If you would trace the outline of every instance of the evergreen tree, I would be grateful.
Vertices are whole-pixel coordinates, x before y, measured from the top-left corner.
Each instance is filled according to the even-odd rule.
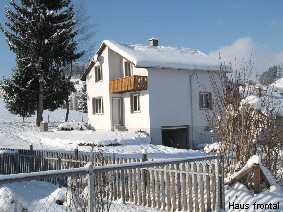
[[[38,126],[43,119],[42,116],[44,108],[53,110],[61,106],[64,102],[62,97],[71,93],[71,84],[62,73],[59,68],[72,62],[82,56],[83,52],[76,52],[77,43],[73,41],[78,32],[74,30],[76,22],[73,18],[74,17],[73,8],[71,4],[71,0],[21,0],[21,5],[16,4],[13,0],[9,2],[14,7],[14,11],[6,7],[6,16],[9,21],[5,21],[7,29],[2,26],[0,28],[6,37],[11,50],[16,53],[17,65],[15,76],[20,75],[17,79],[13,77],[10,81],[6,80],[5,86],[13,88],[12,84],[17,86],[19,90],[26,91],[25,95],[31,95],[36,93],[38,100],[33,103],[36,104],[37,118],[36,122]],[[20,81],[21,75],[28,75],[28,81]],[[27,82],[32,82],[32,89],[25,89]],[[5,99],[12,98],[12,93],[7,92]],[[14,89],[15,94],[18,90]],[[10,101],[11,104],[16,101]],[[13,111],[19,111],[14,108]],[[32,68],[32,73],[29,72]],[[31,100],[34,101],[34,96]],[[11,82],[18,82],[14,84]]]
[[[15,70],[11,79],[6,79],[0,84],[4,92],[3,98],[7,108],[11,113],[19,115],[24,118],[29,117],[35,113],[36,109],[36,103],[38,99],[37,91],[33,89],[37,88],[37,84],[33,79],[36,77],[32,66],[27,69],[22,69],[20,68]]]
[[[259,80],[260,84],[265,85],[269,85],[273,83],[275,81],[281,78],[282,78],[282,67],[279,65],[275,65],[271,67],[265,72],[259,76]]]
[[[86,84],[85,82],[81,91],[82,94],[80,99],[79,102],[78,107],[79,111],[84,112],[82,113],[86,113],[88,112],[87,107],[87,91]]]

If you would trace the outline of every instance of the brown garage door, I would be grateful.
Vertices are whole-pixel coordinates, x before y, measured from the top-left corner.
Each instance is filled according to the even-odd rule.
[[[188,143],[188,127],[163,127],[162,130],[162,139],[163,145],[171,147],[179,148],[183,149],[187,149],[189,148]]]

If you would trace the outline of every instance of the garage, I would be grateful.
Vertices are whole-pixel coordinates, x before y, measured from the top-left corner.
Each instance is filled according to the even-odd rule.
[[[166,146],[183,149],[188,149],[189,147],[189,138],[189,126],[166,126],[162,127],[162,142],[164,146]]]

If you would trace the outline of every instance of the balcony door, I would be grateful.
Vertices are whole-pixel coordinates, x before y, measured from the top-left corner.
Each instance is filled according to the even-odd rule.
[[[122,98],[112,98],[112,116],[113,124],[114,126],[118,126],[123,124],[122,121],[123,123],[122,116]]]

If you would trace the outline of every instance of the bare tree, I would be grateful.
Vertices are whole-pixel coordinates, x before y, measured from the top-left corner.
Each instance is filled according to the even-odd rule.
[[[214,140],[220,143],[220,153],[226,155],[225,160],[225,174],[233,173],[244,166],[251,156],[258,155],[262,158],[263,165],[269,169],[275,178],[279,179],[277,174],[278,166],[283,167],[282,161],[279,161],[283,146],[282,133],[282,116],[278,116],[280,113],[280,101],[273,97],[272,89],[267,89],[263,91],[258,87],[244,83],[247,82],[251,71],[254,70],[253,65],[250,61],[242,65],[241,70],[230,73],[223,70],[220,86],[211,75],[211,80],[215,97],[213,103],[213,110],[205,114],[210,127],[210,133]]]

